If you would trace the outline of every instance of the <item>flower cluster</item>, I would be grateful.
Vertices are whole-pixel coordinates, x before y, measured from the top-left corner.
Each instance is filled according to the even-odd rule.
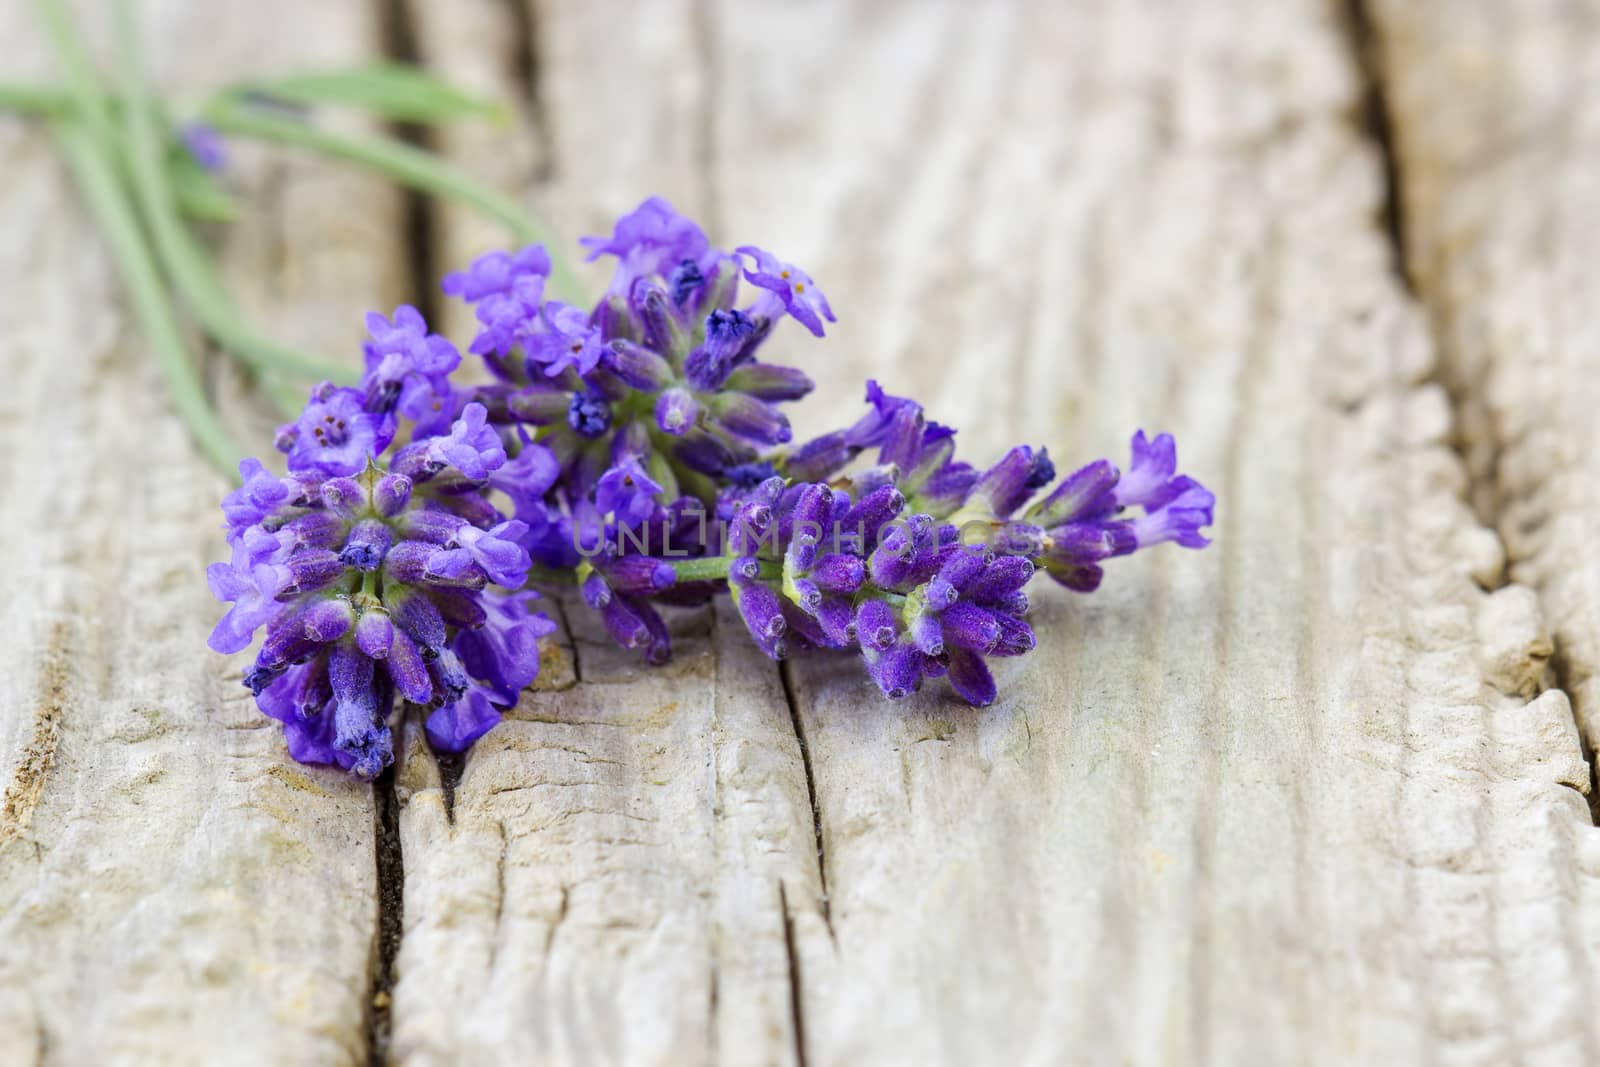
[[[210,642],[221,653],[243,650],[263,626],[266,638],[246,679],[264,712],[283,722],[293,756],[373,776],[392,758],[389,721],[396,698],[430,707],[426,733],[435,747],[458,752],[491,727],[538,671],[539,642],[554,626],[533,608],[531,585],[571,588],[618,644],[657,664],[672,654],[661,609],[730,593],[755,643],[775,660],[801,649],[854,650],[884,694],[901,699],[938,676],[974,705],[996,699],[991,661],[1034,648],[1025,587],[1038,570],[1074,591],[1095,589],[1105,560],[1162,542],[1203,547],[1214,497],[1178,471],[1172,437],[1136,435],[1126,473],[1103,459],[1059,480],[1046,450],[1019,445],[986,470],[954,459],[954,430],[928,420],[919,404],[867,383],[867,412],[848,427],[796,444],[783,406],[813,389],[805,373],[761,360],[763,344],[786,317],[820,338],[835,314],[808,274],[758,247],[717,250],[696,224],[654,197],[583,246],[617,265],[604,297],[586,310],[547,295],[551,258],[542,246],[488,254],[444,280],[443,291],[472,305],[479,326],[468,347],[494,376],[486,386],[453,381],[462,356],[411,307],[369,316],[365,375],[357,389],[318,386],[301,418],[278,434],[290,474],[277,478],[252,459],[240,466],[246,484],[223,502],[233,561],[210,568],[213,592],[232,605]]]

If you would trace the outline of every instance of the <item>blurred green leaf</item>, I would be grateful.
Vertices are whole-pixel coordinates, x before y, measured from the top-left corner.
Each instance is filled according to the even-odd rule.
[[[169,175],[179,208],[186,217],[200,221],[231,221],[237,217],[236,203],[213,174],[198,164],[187,151],[178,146],[170,154],[168,164]]]
[[[503,106],[466,94],[413,65],[383,61],[356,68],[301,72],[236,86],[226,93],[236,100],[258,95],[293,104],[338,104],[362,108],[389,120],[423,123],[435,123],[476,116],[504,120],[507,111]]]

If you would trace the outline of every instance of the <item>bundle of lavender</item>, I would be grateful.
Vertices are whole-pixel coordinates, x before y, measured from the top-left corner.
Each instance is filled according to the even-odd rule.
[[[444,281],[444,292],[474,305],[479,328],[467,347],[495,376],[488,386],[455,382],[462,354],[409,307],[367,317],[366,372],[356,387],[319,383],[301,415],[277,434],[288,472],[280,477],[253,459],[239,465],[244,484],[223,501],[232,559],[207,572],[214,594],[232,605],[210,638],[218,653],[244,650],[262,628],[266,637],[245,680],[265,713],[283,723],[291,754],[371,779],[392,760],[391,721],[397,699],[428,707],[427,737],[438,750],[461,752],[494,726],[539,671],[539,639],[552,630],[534,587],[572,586],[618,644],[656,665],[672,654],[659,608],[731,595],[756,646],[773,659],[816,649],[855,653],[884,695],[899,700],[940,676],[973,705],[996,699],[991,658],[1024,655],[1035,646],[1025,586],[1039,572],[1081,593],[1099,586],[1104,560],[1164,542],[1203,547],[1214,496],[1177,470],[1173,438],[1136,433],[1126,471],[1100,459],[1059,480],[1045,449],[1019,445],[985,469],[954,459],[954,430],[927,419],[920,404],[867,383],[866,411],[850,425],[797,444],[782,407],[812,391],[806,373],[760,359],[766,340],[788,318],[820,337],[834,313],[806,272],[755,246],[722,251],[664,201],[652,198],[618,220],[611,236],[585,240],[591,258],[613,256],[618,265],[606,295],[589,309],[546,298],[552,259],[542,245],[489,254]]]

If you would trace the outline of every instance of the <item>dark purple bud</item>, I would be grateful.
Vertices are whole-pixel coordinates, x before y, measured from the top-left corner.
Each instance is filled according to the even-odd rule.
[[[385,523],[377,519],[368,518],[358,521],[351,530],[338,558],[346,565],[364,571],[374,571],[380,565],[392,539],[391,531]]]
[[[849,645],[854,639],[853,613],[849,599],[841,596],[826,596],[814,613],[827,639],[818,643],[826,647],[842,648]]]
[[[984,546],[961,546],[952,551],[940,568],[939,576],[956,590],[964,590],[994,562],[995,556]]]
[[[885,438],[880,451],[880,463],[893,465],[904,471],[909,471],[916,463],[920,455],[925,422],[918,408],[904,408],[895,412],[890,419]]]
[[[1000,526],[994,533],[991,542],[994,549],[1001,554],[1024,556],[1034,556],[1044,551],[1047,539],[1045,531],[1038,526],[1028,523],[1013,521]]]
[[[479,589],[488,583],[488,575],[475,560],[471,552],[465,549],[439,548],[429,555],[424,562],[422,581],[428,584],[449,587]]]
[[[632,287],[631,302],[643,325],[645,345],[674,359],[680,359],[688,353],[690,340],[687,323],[665,289],[649,280],[641,279]]]
[[[891,700],[903,700],[920,687],[922,672],[922,658],[916,650],[907,646],[898,644],[868,658],[868,673],[883,693]]]
[[[431,545],[454,545],[456,535],[460,529],[469,524],[463,517],[438,507],[423,507],[410,510],[400,519],[399,528],[403,537],[409,541],[427,542]]]
[[[814,382],[799,369],[760,363],[747,363],[734,369],[722,385],[728,391],[745,393],[763,400],[778,402],[797,400],[809,394],[814,388]]]
[[[278,600],[286,600],[298,595],[322,588],[344,574],[345,566],[334,552],[321,549],[308,549],[291,556],[284,565],[289,573],[289,582],[278,594]]]
[[[439,610],[446,623],[461,630],[477,629],[486,622],[486,612],[472,593],[446,589],[429,589],[426,594],[428,598]]]
[[[676,305],[683,307],[693,293],[705,285],[705,278],[698,265],[693,259],[684,259],[673,270],[668,280],[668,287]]]
[[[242,681],[244,686],[251,689],[253,695],[259,697],[266,688],[288,669],[288,662],[283,662],[270,666],[263,665],[258,662],[246,671]]]
[[[301,612],[290,611],[281,615],[268,625],[265,638],[257,656],[256,667],[272,672],[279,671],[288,664],[302,662],[320,650],[322,646],[306,635]]]
[[[435,653],[443,647],[446,637],[446,627],[442,616],[435,605],[421,594],[411,593],[388,605],[394,623],[421,646],[426,654]]]
[[[351,477],[328,478],[321,486],[321,498],[324,505],[331,511],[345,517],[352,517],[367,505],[367,494],[358,481]]]
[[[289,537],[297,548],[333,549],[337,547],[344,531],[345,524],[340,518],[325,510],[318,510],[298,516],[283,524],[279,529],[280,533]],[[262,528],[269,528],[264,522]]]
[[[1117,467],[1104,458],[1087,465],[1062,480],[1054,490],[1031,508],[1025,518],[1047,528],[1108,512],[1116,505],[1110,494],[1120,477]]]
[[[516,420],[540,426],[551,425],[567,419],[573,404],[573,395],[566,392],[537,389],[520,392],[510,397],[508,401],[510,412]]]
[[[602,331],[602,335],[607,341],[621,339],[636,342],[641,339],[641,329],[626,300],[620,293],[607,296],[596,308],[593,317],[594,324]]]
[[[1099,586],[1103,577],[1103,569],[1097,564],[1074,564],[1044,560],[1041,564],[1049,576],[1063,586],[1076,592],[1087,593],[1094,592]]]
[[[955,604],[959,597],[959,591],[947,580],[941,576],[936,576],[923,587],[923,600],[930,611],[941,611]]]
[[[646,624],[648,639],[644,647],[644,660],[654,666],[659,666],[667,662],[671,656],[671,640],[665,624],[656,610],[648,602],[637,602],[638,612]]]
[[[424,657],[416,642],[401,630],[395,628],[385,663],[387,671],[399,694],[412,703],[427,704],[433,699],[433,686]]]
[[[603,399],[581,393],[574,393],[570,399],[567,414],[567,425],[581,436],[592,439],[601,437],[610,429],[612,418],[610,407]]]
[[[948,658],[948,675],[951,685],[961,697],[974,706],[986,706],[992,703],[996,696],[996,684],[983,657],[980,653],[961,647],[951,647]]]
[[[883,601],[873,599],[864,601],[857,609],[855,623],[857,637],[864,649],[886,650],[894,643],[898,631],[896,621],[897,617],[893,608]]]
[[[701,429],[695,429],[678,439],[673,451],[677,458],[692,469],[705,474],[718,475],[731,466],[740,462],[740,458],[727,443]]]
[[[939,513],[947,513],[960,507],[966,500],[979,474],[967,464],[955,463],[938,472],[917,490],[918,497],[928,508]]]
[[[426,661],[427,670],[433,681],[433,702],[441,705],[453,703],[466,692],[470,684],[470,680],[458,656],[450,649],[442,648],[437,650],[437,655]]]
[[[800,487],[789,521],[790,527],[790,540],[786,555],[787,565],[793,570],[808,571],[816,560],[819,546],[828,532],[827,525],[832,514],[833,498],[831,490],[825,485],[813,483]]]
[[[379,515],[386,518],[395,516],[403,511],[409,502],[412,490],[412,483],[409,478],[398,474],[386,474],[378,480],[373,490],[372,505]]]
[[[867,552],[877,545],[884,529],[902,510],[905,502],[904,497],[896,487],[886,485],[876,489],[865,495],[838,520],[839,528],[851,534],[861,534],[860,549]]]
[[[355,614],[352,606],[348,600],[336,597],[320,600],[308,607],[301,617],[306,636],[312,641],[325,644],[336,640],[349,630],[355,621]]]
[[[428,480],[443,469],[444,464],[429,458],[429,441],[419,441],[405,446],[398,450],[389,464],[391,472],[406,478],[414,483]]]
[[[785,649],[781,639],[788,627],[783,615],[781,598],[768,586],[758,581],[732,586],[735,601],[747,628],[758,645],[769,658],[782,659]]]
[[[626,341],[617,341],[610,344],[602,359],[602,365],[631,387],[644,392],[655,392],[671,384],[674,379],[674,373],[670,364],[658,354],[642,346]]]
[[[612,591],[610,586],[600,574],[590,574],[580,585],[580,593],[588,606],[597,610],[604,608],[612,600]]]
[[[1027,446],[1015,446],[1001,460],[982,474],[972,488],[970,497],[987,502],[990,512],[997,517],[1006,517],[1026,500],[1032,491],[1028,484],[1028,479],[1034,468],[1033,450]]]
[[[621,648],[630,649],[642,647],[651,642],[650,629],[639,609],[642,605],[638,605],[629,598],[614,595],[601,607],[602,621],[608,633]]]
[[[1021,589],[1033,576],[1035,568],[1031,560],[1023,556],[1001,556],[984,569],[980,577],[965,589],[969,598],[975,601],[987,603],[1000,600]]]
[[[757,325],[748,315],[736,309],[717,309],[709,313],[704,321],[705,333],[705,347],[720,363],[731,368],[757,336]]]
[[[606,567],[606,577],[614,590],[625,593],[646,593],[659,592],[672,587],[676,582],[676,573],[671,565],[659,560],[642,556],[626,556]]]
[[[1006,614],[997,613],[995,617],[1000,627],[1000,634],[990,653],[995,656],[1015,656],[1025,654],[1033,649],[1036,643],[1035,635],[1030,626],[1022,620]]]
[[[1049,544],[1035,557],[1044,565],[1079,566],[1096,563],[1104,559],[1129,553],[1137,547],[1137,540],[1131,526],[1124,522],[1097,523],[1087,522],[1076,522],[1053,528],[1048,532]]]
[[[1056,475],[1055,466],[1048,456],[1047,449],[1041,447],[1034,452],[1032,465],[1025,480],[1025,487],[1030,490],[1036,490],[1043,487],[1053,481]]]
[[[699,406],[687,390],[680,388],[671,388],[662,392],[658,398],[655,407],[655,418],[658,426],[663,432],[676,436],[680,436],[688,431],[694,424],[699,411]]]
[[[355,624],[355,640],[357,648],[365,655],[372,659],[379,660],[388,658],[391,645],[394,639],[395,629],[387,611],[380,607],[364,610]]]
[[[1003,633],[996,614],[984,608],[964,601],[952,605],[942,613],[941,619],[946,640],[951,644],[985,653],[992,649]]]
[[[1019,590],[1002,597],[988,602],[988,606],[1000,613],[1012,615],[1020,617],[1026,615],[1030,606],[1029,598],[1026,592]]]
[[[822,589],[843,593],[853,593],[863,584],[866,574],[865,564],[861,559],[853,555],[842,553],[831,553],[817,558],[810,575]]]
[[[931,612],[926,612],[909,619],[907,629],[913,645],[926,655],[937,657],[944,653],[944,637],[939,617]]]
[[[806,578],[792,579],[791,585],[793,590],[789,597],[808,613],[815,614],[823,602],[823,593],[816,583]]]
[[[802,481],[819,481],[831,477],[844,467],[859,453],[859,449],[849,445],[844,432],[834,432],[814,439],[804,444],[782,461],[784,471],[792,478]]]
[[[335,702],[334,718],[335,732],[334,747],[352,762],[348,769],[357,776],[367,780],[375,778],[392,760],[392,737],[387,726],[378,721],[376,696],[374,685],[373,661],[351,646],[339,645],[330,660],[329,674]]]
[[[745,394],[724,392],[716,395],[711,402],[711,411],[729,432],[764,444],[777,444],[789,441],[792,435],[787,418],[773,405]]]

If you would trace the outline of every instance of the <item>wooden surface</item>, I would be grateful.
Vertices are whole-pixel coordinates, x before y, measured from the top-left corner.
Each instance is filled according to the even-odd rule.
[[[754,240],[808,267],[840,314],[830,338],[775,341],[821,383],[799,418],[802,434],[854,414],[866,376],[922,397],[980,463],[1022,438],[1067,463],[1121,453],[1135,427],[1175,432],[1185,467],[1219,493],[1215,547],[1122,560],[1095,598],[1039,591],[1040,651],[1004,666],[998,704],[974,711],[933,690],[905,706],[883,703],[853,663],[813,660],[774,670],[725,610],[684,617],[674,664],[642,671],[577,610],[540,687],[463,762],[438,767],[412,724],[394,781],[374,790],[295,763],[203,638],[214,616],[200,568],[223,549],[214,507],[222,485],[188,449],[92,228],[41,131],[0,119],[7,180],[0,202],[1,641],[12,661],[0,684],[0,1063],[1040,1063],[1571,1064],[1600,1061],[1600,842],[1586,798],[1600,725],[1594,331],[1593,63],[1600,23],[1575,2],[1376,3],[1354,12],[1319,2],[782,3],[411,0],[393,3],[146,4],[163,80],[190,91],[248,72],[404,51],[518,109],[512,127],[450,130],[436,146],[537,209],[570,241],[652,193],[665,194],[726,244]],[[251,208],[217,246],[250,314],[280,334],[354,360],[366,308],[385,308],[501,237],[455,211],[426,209],[342,168],[242,147],[229,177]],[[49,74],[29,8],[0,2],[9,78]],[[247,433],[260,406],[215,356],[212,383]]]

